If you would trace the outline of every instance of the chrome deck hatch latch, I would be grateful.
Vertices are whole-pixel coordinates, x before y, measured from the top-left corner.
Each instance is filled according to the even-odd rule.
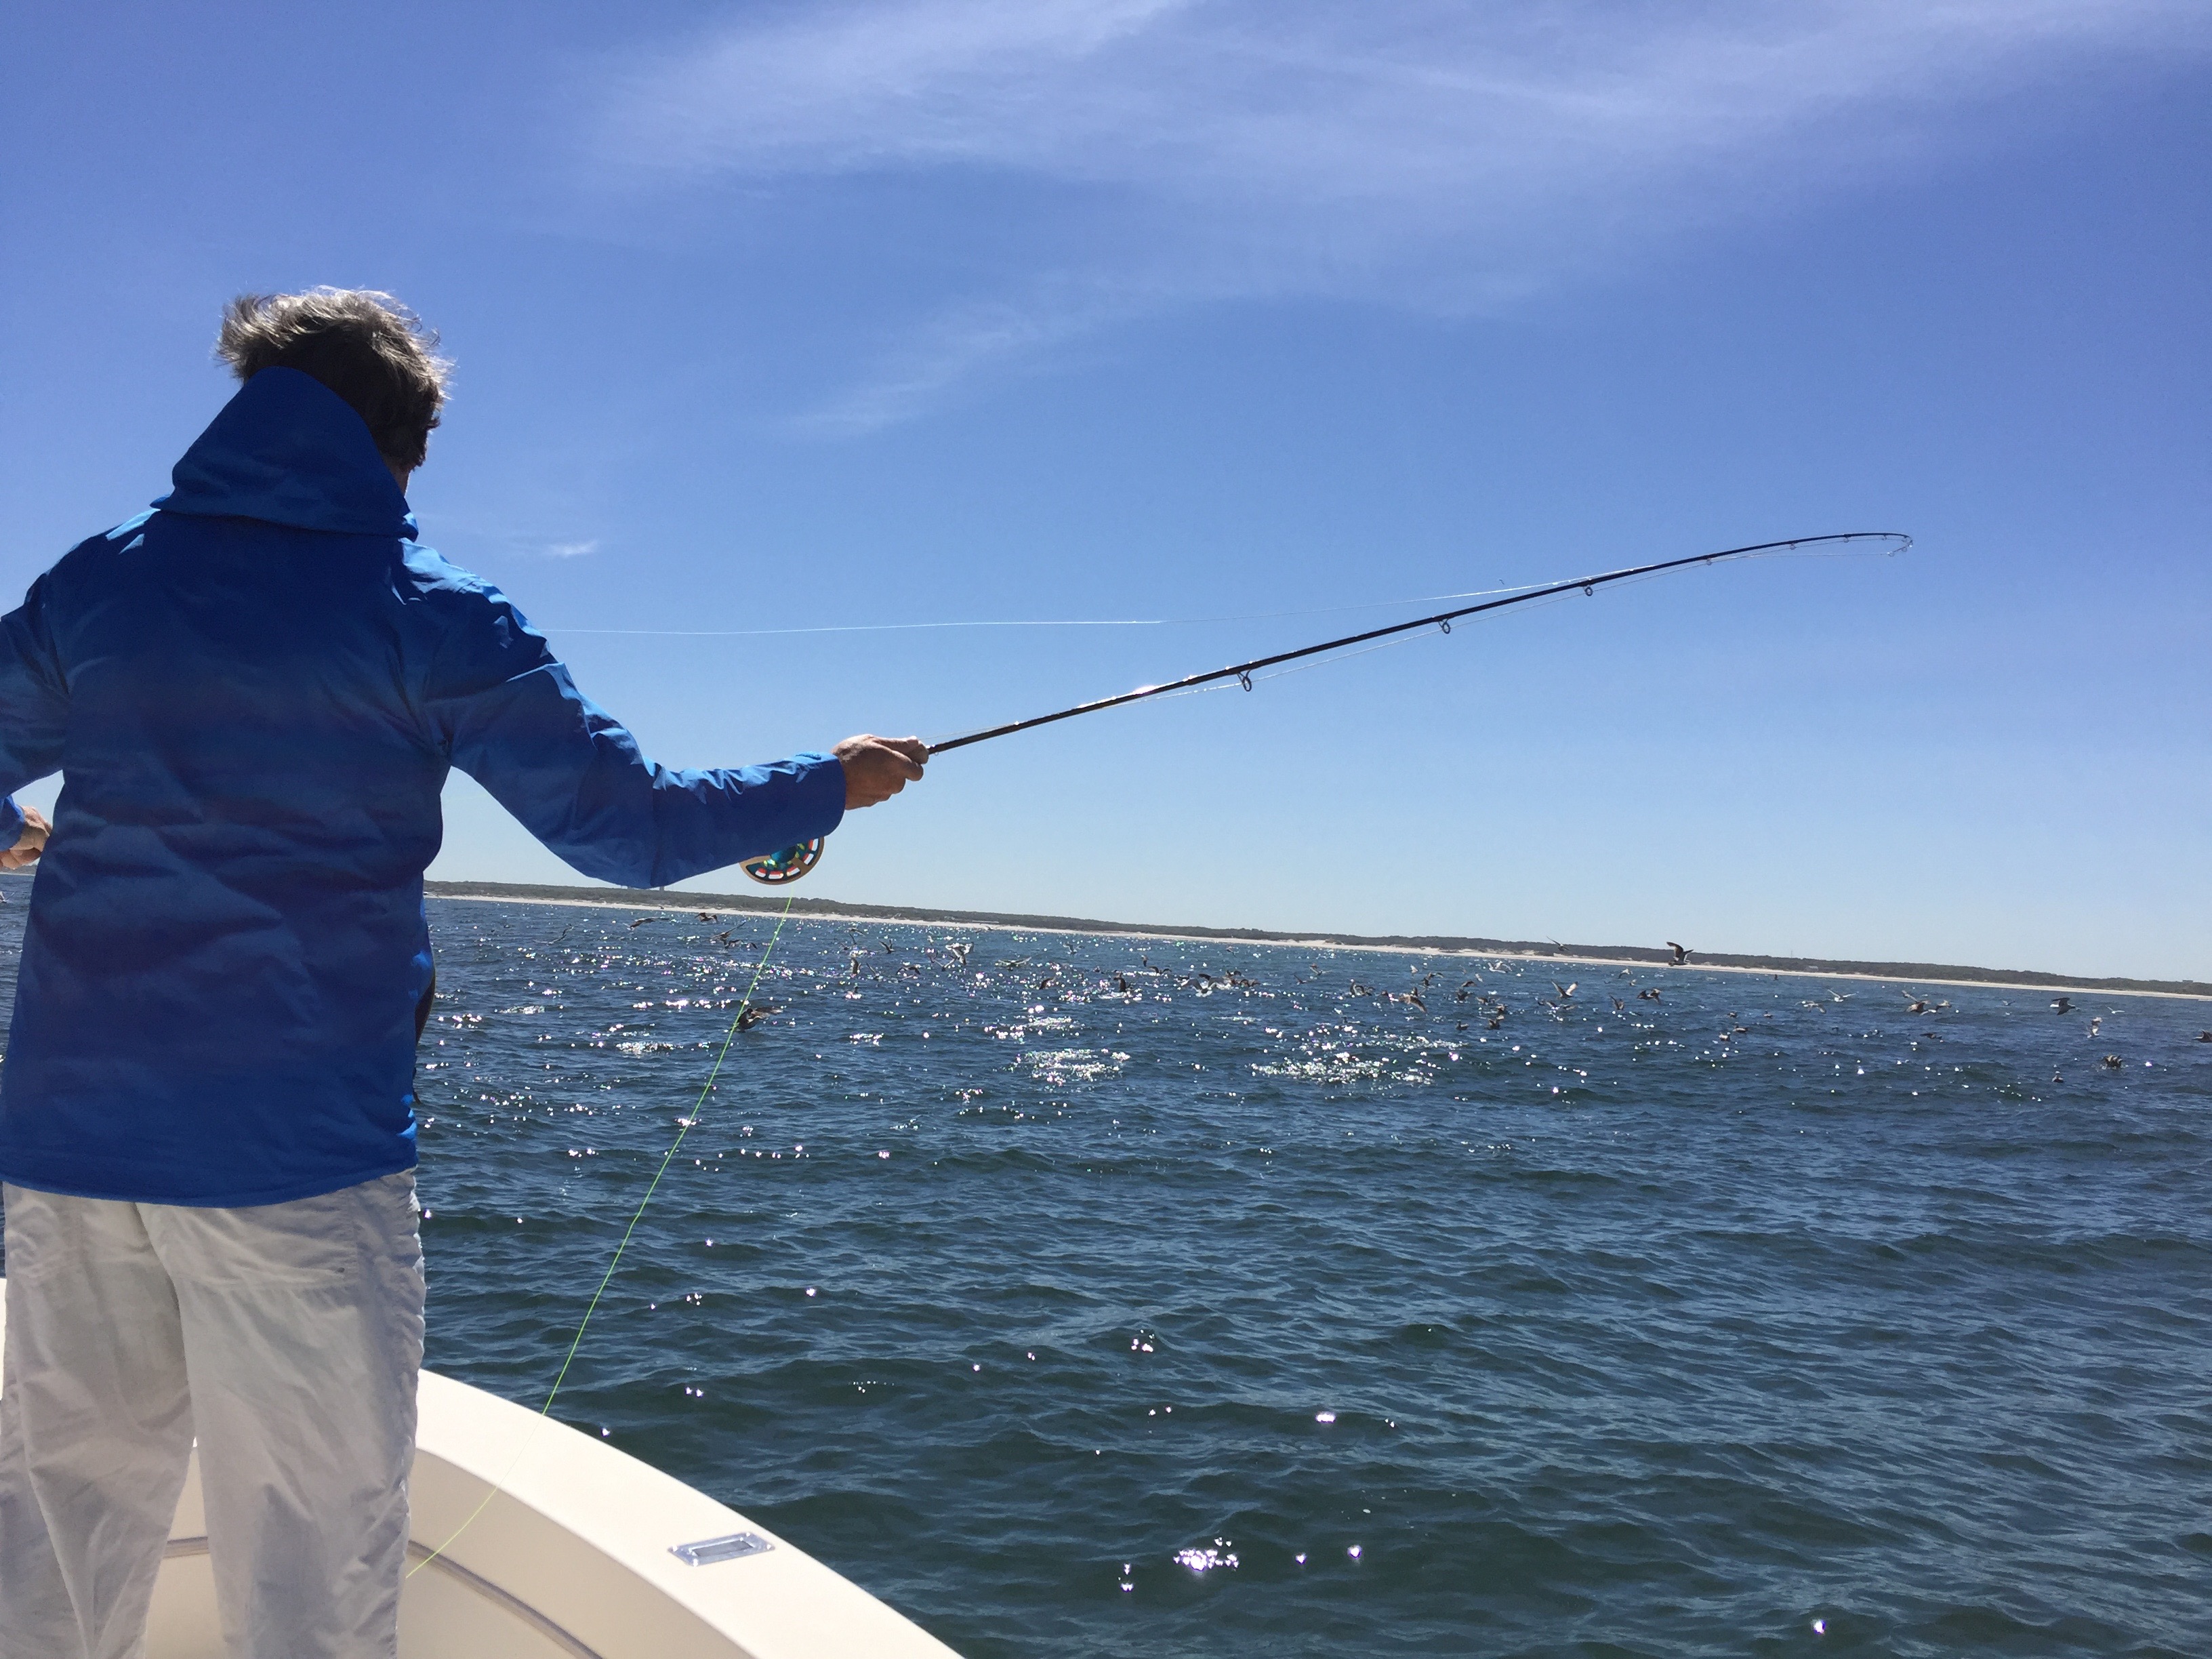
[[[676,1545],[669,1552],[688,1565],[704,1565],[762,1553],[773,1549],[773,1543],[756,1534],[743,1531],[722,1536]]]

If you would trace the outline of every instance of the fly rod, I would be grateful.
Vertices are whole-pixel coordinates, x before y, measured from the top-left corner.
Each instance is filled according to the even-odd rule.
[[[1105,709],[1234,679],[1249,691],[1256,671],[1431,628],[1449,634],[1453,623],[1462,618],[1576,592],[1592,596],[1599,586],[1689,567],[1825,546],[1873,541],[1889,543],[1892,555],[1910,547],[1912,538],[1902,532],[1837,532],[1753,544],[1656,562],[1570,580],[1249,660],[957,736],[929,745],[930,757]],[[773,886],[798,879],[820,861],[822,842],[816,840],[744,862],[740,866],[750,878]]]

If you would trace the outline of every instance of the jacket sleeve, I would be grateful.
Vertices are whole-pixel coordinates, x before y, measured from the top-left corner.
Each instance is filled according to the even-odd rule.
[[[30,589],[22,605],[0,620],[0,848],[13,846],[26,822],[12,793],[27,783],[55,772],[61,767],[68,707],[66,689],[46,625],[46,609],[48,579],[42,575]]]
[[[702,770],[673,770],[647,759],[631,733],[583,696],[544,639],[495,588],[479,587],[454,596],[459,609],[436,649],[425,684],[426,714],[450,762],[475,779],[548,848],[586,876],[629,886],[659,887],[834,831],[842,819],[846,790],[842,764],[834,756],[807,752],[765,765]]]

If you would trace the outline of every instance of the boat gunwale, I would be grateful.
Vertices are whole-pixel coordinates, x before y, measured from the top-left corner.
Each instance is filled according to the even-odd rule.
[[[429,1566],[526,1625],[574,1659],[605,1659],[600,1653],[526,1602],[495,1583],[411,1537],[407,1543],[407,1556],[420,1567]],[[210,1554],[210,1540],[205,1534],[167,1539],[163,1550],[163,1560],[202,1557]]]

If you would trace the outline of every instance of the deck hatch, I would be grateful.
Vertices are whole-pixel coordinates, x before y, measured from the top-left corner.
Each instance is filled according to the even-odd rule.
[[[709,1565],[764,1553],[774,1547],[769,1540],[752,1532],[738,1532],[731,1534],[673,1546],[670,1553],[686,1564],[694,1566]]]

